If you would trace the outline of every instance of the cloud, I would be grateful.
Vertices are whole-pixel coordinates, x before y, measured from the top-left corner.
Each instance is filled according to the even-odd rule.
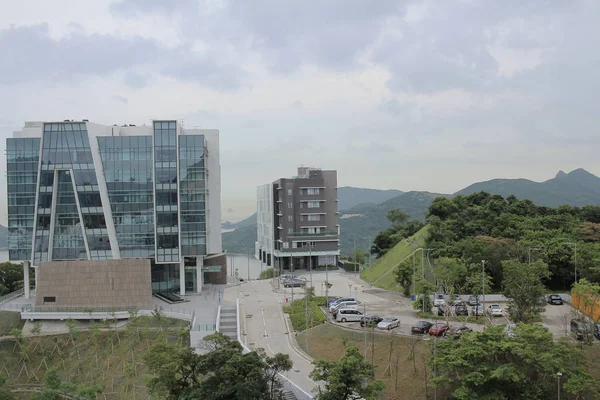
[[[114,94],[113,99],[122,103],[126,104],[128,103],[128,99],[125,97],[119,95],[115,95]]]

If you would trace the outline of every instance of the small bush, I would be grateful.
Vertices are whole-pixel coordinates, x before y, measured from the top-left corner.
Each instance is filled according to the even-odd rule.
[[[277,271],[272,268],[270,268],[263,270],[260,274],[259,279],[270,279],[274,277],[278,276],[278,271]]]
[[[360,264],[349,261],[344,261],[343,264],[343,269],[347,272],[349,272],[354,273],[356,270],[356,272],[360,272]]]
[[[299,299],[293,301],[291,305],[285,306],[283,307],[283,311],[289,315],[292,322],[293,329],[296,331],[302,331],[306,329],[306,308],[305,299]],[[327,319],[320,306],[325,304],[325,297],[321,296],[314,296],[308,304],[309,310],[309,325],[312,327],[325,323]]]

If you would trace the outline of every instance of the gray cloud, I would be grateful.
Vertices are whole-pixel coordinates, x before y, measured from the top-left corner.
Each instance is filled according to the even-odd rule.
[[[126,104],[128,103],[128,99],[125,97],[119,95],[115,95],[114,94],[113,99],[122,103]]]
[[[117,15],[134,16],[140,14],[152,13],[159,14],[166,14],[170,15],[189,7],[194,7],[197,2],[193,0],[124,0],[110,5],[111,12]]]

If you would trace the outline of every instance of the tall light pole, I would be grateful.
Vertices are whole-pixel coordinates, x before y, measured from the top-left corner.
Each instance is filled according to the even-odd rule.
[[[558,379],[557,386],[557,399],[560,400],[561,395],[560,397],[561,391],[560,382],[562,375],[562,373],[561,372],[557,372],[557,381]]]
[[[545,249],[542,247],[529,247],[528,250],[528,264],[531,264],[531,254],[532,250],[539,251]]]
[[[357,272],[357,265],[358,263],[356,249],[356,234],[354,233],[350,233],[348,234],[353,236],[353,246],[354,252],[353,254],[355,270],[355,275]]]
[[[483,328],[485,331],[485,315],[486,311],[485,306],[485,260],[482,260],[482,294],[483,314]]]
[[[577,282],[577,242],[568,242],[565,244],[569,245],[574,246],[574,260],[575,264],[574,273],[575,282]]]

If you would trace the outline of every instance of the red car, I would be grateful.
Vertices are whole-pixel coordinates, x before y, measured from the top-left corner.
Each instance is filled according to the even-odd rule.
[[[444,335],[450,328],[449,324],[443,323],[439,323],[438,322],[437,327],[435,323],[429,330],[429,334],[435,336],[444,336]]]

